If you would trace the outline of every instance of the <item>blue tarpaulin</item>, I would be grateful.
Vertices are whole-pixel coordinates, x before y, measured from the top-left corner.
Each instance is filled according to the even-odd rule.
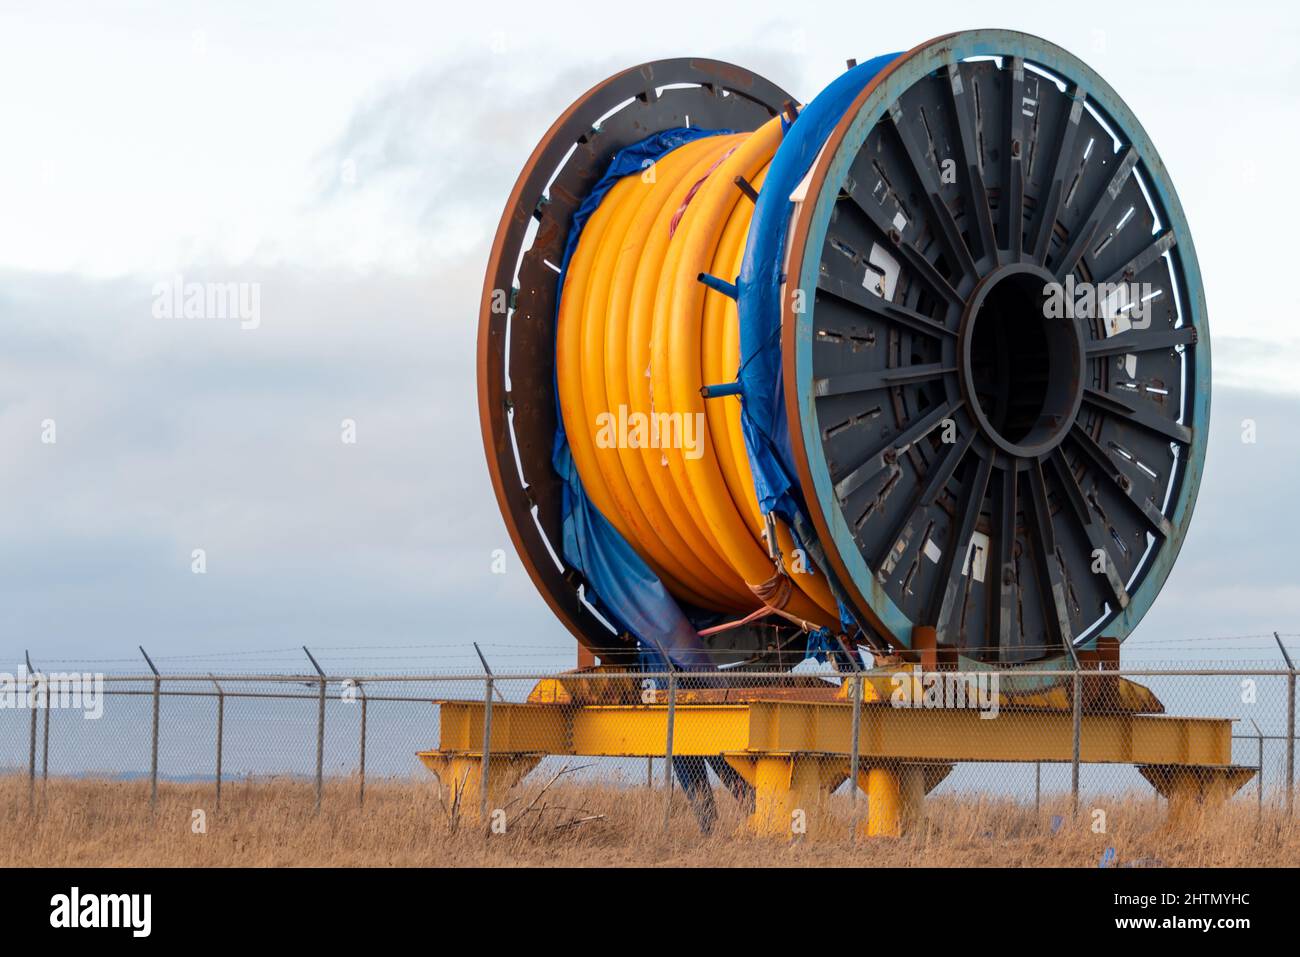
[[[774,512],[792,523],[802,505],[799,501],[783,394],[781,347],[781,291],[787,231],[793,208],[790,195],[807,174],[829,134],[864,87],[899,53],[874,58],[845,72],[808,104],[791,124],[769,168],[753,214],[738,280],[741,358],[738,376],[742,391],[742,427],[762,513]]]

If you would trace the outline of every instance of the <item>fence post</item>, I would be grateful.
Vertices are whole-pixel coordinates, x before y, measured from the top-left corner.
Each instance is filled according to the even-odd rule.
[[[1041,814],[1041,762],[1035,762],[1035,809],[1036,815]]]
[[[479,657],[484,670],[485,675],[495,676],[480,648],[476,642],[472,642],[474,649]],[[504,702],[504,698],[498,688],[495,695],[500,701]]]
[[[851,836],[856,841],[857,825],[857,814],[860,741],[861,715],[864,697],[864,687],[865,681],[863,672],[859,671],[855,677],[856,684],[853,700],[851,722],[851,749],[849,775],[850,789],[850,800]]]
[[[673,789],[673,745],[675,718],[676,672],[669,672],[667,680],[667,724],[666,733],[664,774],[665,782],[664,831],[668,831],[670,820]]]
[[[1072,719],[1073,729],[1072,733],[1073,743],[1071,778],[1072,806],[1072,817],[1077,817],[1079,806],[1082,702],[1082,675],[1076,663],[1073,678],[1073,710]]]
[[[43,786],[48,780],[48,762],[49,740],[50,712],[50,696],[47,689],[45,708],[45,716],[43,726],[42,771],[42,778]]]
[[[1282,636],[1273,631],[1273,640],[1278,642],[1278,647],[1287,663],[1287,670],[1291,672],[1287,677],[1287,817],[1291,817],[1291,811],[1295,808],[1296,788],[1296,665],[1287,652],[1287,646],[1282,644]]]
[[[1264,738],[1262,730],[1252,717],[1251,722],[1256,731],[1257,743],[1257,824],[1262,821],[1263,799],[1263,780],[1264,766],[1263,762],[1264,752]]]
[[[326,679],[322,677],[319,682],[316,769],[316,787],[315,810],[319,813],[322,803],[325,710],[327,683]]]
[[[368,702],[361,682],[356,680],[355,684],[361,697],[360,739],[359,760],[359,773],[360,777],[358,798],[360,807],[364,805],[365,785],[365,771],[367,728],[367,706]]]
[[[47,684],[45,699],[43,730],[42,759],[42,780],[43,786],[48,780],[48,755],[50,712],[50,690]],[[25,651],[29,673],[33,671],[29,653]]]
[[[304,644],[303,649],[318,673],[319,681],[317,740],[315,793],[315,811],[319,813],[322,803],[325,706],[327,682],[326,675],[308,648]]]
[[[224,689],[210,672],[210,679],[216,688],[218,704],[217,714],[216,753],[216,807],[219,811],[221,798],[223,750],[224,714]]]
[[[1292,667],[1288,676],[1287,740],[1286,769],[1286,814],[1291,815],[1293,811],[1295,790],[1295,767],[1296,729],[1295,725],[1296,711],[1296,691],[1297,671]]]
[[[34,809],[36,754],[36,742],[37,710],[36,697],[38,685],[29,657],[25,653],[27,669],[27,701],[31,711],[30,728],[29,761],[29,810]]]
[[[156,809],[157,795],[158,751],[159,735],[161,675],[142,646],[137,646],[154,675],[152,705],[151,752],[150,789],[150,810]]]
[[[494,691],[494,679],[490,673],[485,675],[483,743],[480,770],[480,821],[488,822],[490,747],[491,741],[493,693]]]

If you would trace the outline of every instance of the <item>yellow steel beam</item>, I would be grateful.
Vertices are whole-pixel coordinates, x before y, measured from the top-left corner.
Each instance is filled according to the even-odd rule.
[[[991,720],[974,710],[901,708],[873,704],[862,710],[859,753],[865,761],[894,759],[939,762],[1071,761],[1072,757],[1072,718],[1068,712],[1002,710]],[[852,704],[836,702],[759,701],[740,704],[677,705],[675,709],[674,755],[715,755],[728,752],[849,754],[851,746]],[[663,705],[563,705],[494,703],[492,714],[492,753],[512,752],[635,757],[663,755],[667,729],[667,708]],[[1083,715],[1080,758],[1083,762],[1220,766],[1232,764],[1230,719],[1121,714]],[[476,701],[441,701],[441,752],[476,752],[482,749],[484,705]]]

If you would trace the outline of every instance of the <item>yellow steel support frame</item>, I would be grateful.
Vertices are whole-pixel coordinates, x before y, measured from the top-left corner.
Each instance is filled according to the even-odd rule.
[[[849,776],[853,704],[845,702],[803,702],[782,700],[721,704],[676,704],[672,748],[675,756],[723,756],[755,789],[754,831],[767,834],[798,834],[825,816],[811,813]],[[896,708],[881,704],[862,708],[858,784],[867,794],[868,813],[858,832],[874,837],[899,835],[922,816],[923,798],[959,762],[1070,762],[1073,757],[1072,714],[1061,711],[1001,710],[992,721],[973,709]],[[1227,798],[1251,777],[1255,769],[1232,767],[1230,719],[1127,714],[1084,714],[1080,727],[1080,762],[1134,764],[1175,809],[1187,803],[1213,803]],[[510,786],[547,754],[626,757],[663,756],[669,715],[666,705],[574,705],[495,703],[492,708],[490,791]],[[440,748],[418,755],[456,795],[480,786],[475,767],[481,758],[484,712],[482,701],[442,701]]]
[[[953,764],[924,763],[892,763],[887,766],[877,766],[859,770],[858,784],[867,795],[868,813],[866,819],[857,826],[859,836],[876,837],[897,837],[924,819],[924,797],[952,771]]]
[[[742,754],[728,753],[723,756],[755,790],[755,807],[750,819],[750,826],[757,833],[778,836],[797,836],[809,833],[823,817],[817,812],[827,796],[849,777],[848,760],[836,756],[805,754]]]

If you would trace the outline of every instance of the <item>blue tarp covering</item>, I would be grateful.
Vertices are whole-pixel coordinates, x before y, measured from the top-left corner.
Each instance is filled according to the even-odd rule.
[[[895,53],[872,59],[845,72],[808,104],[791,124],[769,168],[754,211],[738,281],[741,357],[738,376],[742,389],[742,425],[760,507],[764,513],[774,512],[792,523],[801,505],[794,480],[795,472],[784,402],[781,351],[781,286],[787,230],[793,207],[789,197],[807,174],[832,129],[865,86],[899,54]]]

